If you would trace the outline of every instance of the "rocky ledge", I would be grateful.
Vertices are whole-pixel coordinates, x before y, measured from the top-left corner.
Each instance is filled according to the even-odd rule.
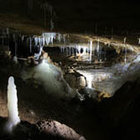
[[[40,121],[35,124],[32,124],[28,122],[24,121],[22,121],[16,126],[11,134],[7,133],[6,132],[4,128],[5,122],[6,124],[7,119],[5,118],[0,117],[0,139],[5,140],[40,140],[38,139],[45,140],[47,139],[52,140],[85,140],[85,138],[77,133],[71,128],[65,125],[53,120],[46,120]]]

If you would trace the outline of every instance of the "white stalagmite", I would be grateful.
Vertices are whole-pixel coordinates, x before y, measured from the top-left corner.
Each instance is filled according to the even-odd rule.
[[[8,102],[7,106],[8,108],[8,122],[6,124],[6,131],[11,132],[12,132],[14,126],[16,126],[20,121],[20,119],[18,115],[18,104],[17,93],[16,86],[14,82],[14,77],[10,76],[12,77],[9,77],[8,82],[8,87],[7,96],[8,100],[7,98]]]

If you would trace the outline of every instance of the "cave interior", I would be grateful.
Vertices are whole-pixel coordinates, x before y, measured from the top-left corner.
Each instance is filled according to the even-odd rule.
[[[140,4],[139,0],[58,0],[0,0],[0,139],[3,140],[58,140],[116,140],[139,139],[140,121],[140,109],[139,111],[140,103],[140,19],[140,12],[139,8]]]

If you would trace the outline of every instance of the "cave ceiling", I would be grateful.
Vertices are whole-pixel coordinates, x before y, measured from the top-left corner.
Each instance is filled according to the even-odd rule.
[[[133,0],[123,0],[125,1],[118,0],[112,1],[114,0],[58,0],[5,0],[0,0],[0,26],[13,26],[18,23],[18,25],[15,25],[16,27],[25,26],[26,30],[31,29],[30,25],[39,30],[43,30],[42,28],[49,30],[48,23],[45,27],[44,25],[44,9],[43,4],[47,3],[47,4],[53,8],[54,13],[50,16],[50,15],[49,11],[46,15],[46,22],[49,22],[52,17],[54,21],[56,30],[67,30],[65,31],[82,30],[83,32],[86,30],[92,30],[97,26],[101,27],[102,28],[107,28],[118,27],[122,29],[125,28],[129,30],[130,29],[140,29],[140,23],[139,18],[140,14],[139,7],[139,1]],[[25,23],[26,23],[30,26],[28,28]]]

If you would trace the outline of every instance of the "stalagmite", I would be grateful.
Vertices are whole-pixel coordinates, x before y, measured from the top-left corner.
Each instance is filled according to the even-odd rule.
[[[7,98],[8,102],[7,106],[8,108],[8,123],[7,121],[6,126],[5,128],[7,132],[12,132],[13,128],[20,122],[20,119],[18,115],[18,104],[17,93],[16,86],[14,82],[14,77],[10,76],[12,77],[9,77],[8,82],[8,87],[7,96],[8,100]]]

